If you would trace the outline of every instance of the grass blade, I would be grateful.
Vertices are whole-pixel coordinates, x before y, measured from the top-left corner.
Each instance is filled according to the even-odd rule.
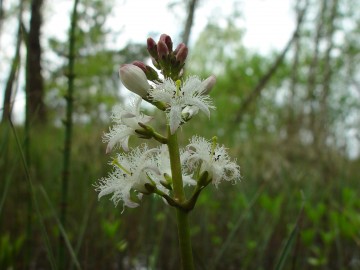
[[[11,128],[15,137],[16,143],[18,147],[23,165],[24,167],[26,177],[29,183],[31,193],[31,197],[34,203],[36,212],[39,218],[41,231],[47,248],[46,249],[49,261],[52,269],[57,269],[56,265],[55,260],[48,235],[43,220],[44,220],[42,214],[40,210],[38,201],[36,195],[34,186],[30,176],[29,169],[26,162],[24,154],[21,147],[20,142],[15,129],[11,120],[10,118],[10,122]]]
[[[235,237],[236,233],[249,211],[255,203],[257,200],[263,189],[264,185],[261,185],[260,187],[250,202],[241,216],[239,217],[231,231],[227,237],[219,252],[212,263],[211,264],[211,269],[216,269],[216,267],[220,261],[231,243],[231,242]]]
[[[56,214],[56,212],[46,191],[42,185],[40,183],[39,188],[45,199],[54,217],[59,229],[62,236],[65,242],[65,244],[77,269],[81,269],[80,264],[75,253],[73,248],[67,236],[67,234],[63,226],[60,221],[60,220]]]
[[[303,204],[300,211],[293,229],[291,232],[291,233],[280,256],[280,258],[275,268],[275,270],[279,270],[283,269],[286,259],[290,251],[295,238],[298,232],[300,227],[300,223],[303,213],[304,208],[304,204]]]

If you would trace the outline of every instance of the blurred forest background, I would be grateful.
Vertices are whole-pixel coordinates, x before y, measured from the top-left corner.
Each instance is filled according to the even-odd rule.
[[[242,180],[238,185],[224,184],[217,189],[212,187],[202,192],[197,206],[190,216],[195,260],[198,269],[360,269],[360,202],[359,198],[360,160],[360,2],[356,0],[293,0],[296,28],[282,49],[263,55],[243,45],[244,30],[237,22],[242,19],[241,6],[234,5],[234,13],[226,18],[212,18],[191,46],[186,72],[204,77],[215,74],[218,81],[211,94],[217,109],[212,112],[210,122],[200,114],[182,129],[181,139],[184,143],[194,132],[207,138],[218,135],[218,142],[226,145],[241,166]],[[44,9],[51,1],[35,0],[13,0],[11,5],[5,5],[6,0],[0,0],[0,42],[2,37],[4,25],[11,22],[16,32],[12,43],[5,46],[14,47],[12,56],[2,54],[1,64],[9,67],[1,84],[2,95],[0,137],[0,269],[177,269],[179,260],[174,211],[156,197],[145,197],[140,207],[123,211],[106,199],[98,200],[93,184],[110,170],[101,137],[109,126],[109,115],[114,104],[127,102],[128,96],[119,93],[118,69],[121,64],[138,60],[147,61],[146,43],[128,43],[117,49],[109,49],[105,44],[114,34],[104,26],[114,1],[75,0],[73,9],[64,20],[70,27],[66,42],[54,38],[48,39],[42,30]],[[170,2],[169,11],[175,6],[184,10],[185,17],[179,19],[179,36],[172,38],[188,43],[198,7],[208,4],[206,0],[179,0]],[[18,91],[24,91],[26,96],[25,122],[12,124],[14,97]],[[157,39],[162,30],[155,28],[152,37]],[[131,145],[141,143],[141,139],[132,139]],[[160,131],[165,123],[155,123]],[[149,113],[155,112],[148,106]]]

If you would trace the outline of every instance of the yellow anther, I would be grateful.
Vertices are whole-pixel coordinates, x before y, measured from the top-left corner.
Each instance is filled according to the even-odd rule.
[[[179,96],[180,89],[181,85],[181,80],[178,80],[175,82],[176,86],[176,95]]]

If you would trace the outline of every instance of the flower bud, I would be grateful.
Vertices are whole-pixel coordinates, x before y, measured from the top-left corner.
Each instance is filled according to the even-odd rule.
[[[141,68],[143,72],[146,73],[146,66],[143,62],[139,61],[135,60],[137,61],[133,61],[132,64],[140,68],[140,70]]]
[[[169,51],[171,52],[173,47],[173,44],[170,36],[166,34],[162,34],[160,37],[160,41],[163,41],[166,45]]]
[[[157,50],[159,59],[163,60],[164,57],[168,56],[169,52],[169,50],[167,46],[164,41],[162,41],[160,40],[157,45]]]
[[[139,61],[134,61],[132,64],[140,68],[145,74],[148,80],[152,81],[159,80],[158,73],[153,68],[149,66],[144,64],[143,62]]]
[[[178,55],[177,54],[181,48],[185,47],[187,46],[183,43],[180,43],[176,48],[174,52],[174,55]]]
[[[151,87],[148,82],[145,74],[141,68],[132,64],[125,64],[120,67],[119,73],[120,77],[120,78],[123,84],[126,88],[142,97],[146,97],[148,92],[148,91]]]
[[[207,79],[202,82],[202,86],[204,90],[203,89],[202,95],[206,95],[209,94],[216,82],[216,78],[215,75],[212,75],[207,78]]]
[[[176,55],[176,60],[182,65],[185,61],[187,57],[188,53],[188,49],[185,45],[183,46],[179,49],[179,50]]]
[[[153,39],[149,37],[147,40],[147,49],[150,55],[157,60],[158,56],[157,47],[156,43]]]

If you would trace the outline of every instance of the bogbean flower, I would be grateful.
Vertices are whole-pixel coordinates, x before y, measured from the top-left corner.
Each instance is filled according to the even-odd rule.
[[[195,114],[200,110],[204,112],[210,118],[210,109],[216,108],[212,104],[210,97],[204,93],[209,91],[210,83],[206,80],[202,81],[196,76],[190,76],[182,85],[179,80],[175,82],[167,77],[162,83],[157,84],[154,88],[149,91],[149,95],[153,100],[167,104],[168,108],[166,111],[171,132],[173,135],[180,125],[182,123],[186,121],[188,117],[183,118],[183,110],[187,107],[191,107],[191,116]]]
[[[223,180],[228,181],[237,181],[240,177],[240,167],[236,163],[231,161],[225,148],[216,144],[215,138],[212,142],[198,136],[194,136],[190,141],[190,143],[187,147],[187,154],[184,158],[184,161],[190,170],[196,170],[200,165],[200,169],[199,173],[200,175],[205,172],[208,172],[208,179],[211,179],[212,183],[216,186]]]
[[[110,132],[105,134],[103,138],[103,142],[109,142],[105,153],[109,153],[118,143],[125,151],[128,151],[128,143],[130,135],[136,135],[135,129],[141,129],[138,123],[147,124],[152,118],[152,117],[142,114],[140,110],[140,106],[142,101],[142,97],[138,97],[131,101],[125,106],[118,105],[113,108],[113,112],[111,117],[113,122],[116,124],[111,128],[110,127]]]
[[[159,148],[157,160],[158,168],[158,173],[154,176],[160,181],[165,183],[168,184],[171,184],[171,182],[169,183],[169,179],[171,181],[172,175],[171,170],[170,158],[168,148],[165,144],[159,147]],[[191,176],[187,174],[183,174],[182,176],[183,184],[186,185],[196,185],[196,181],[195,180],[191,178]],[[180,157],[182,161],[184,160],[181,155],[181,157]],[[182,153],[184,152],[183,150]]]
[[[141,199],[142,195],[148,193],[148,191],[144,184],[149,184],[152,186],[156,186],[156,188],[167,194],[168,192],[159,182],[156,178],[149,178],[150,173],[157,172],[157,161],[156,154],[159,150],[155,149],[148,149],[146,145],[144,145],[133,149],[130,153],[120,154],[113,161],[111,164],[114,168],[113,172],[108,177],[100,179],[99,183],[97,184],[96,189],[99,193],[99,199],[104,196],[109,194],[113,194],[111,198],[116,206],[121,200],[125,204],[123,205],[132,208],[136,207],[139,205],[131,196],[131,192],[134,192],[138,194],[138,199]]]

